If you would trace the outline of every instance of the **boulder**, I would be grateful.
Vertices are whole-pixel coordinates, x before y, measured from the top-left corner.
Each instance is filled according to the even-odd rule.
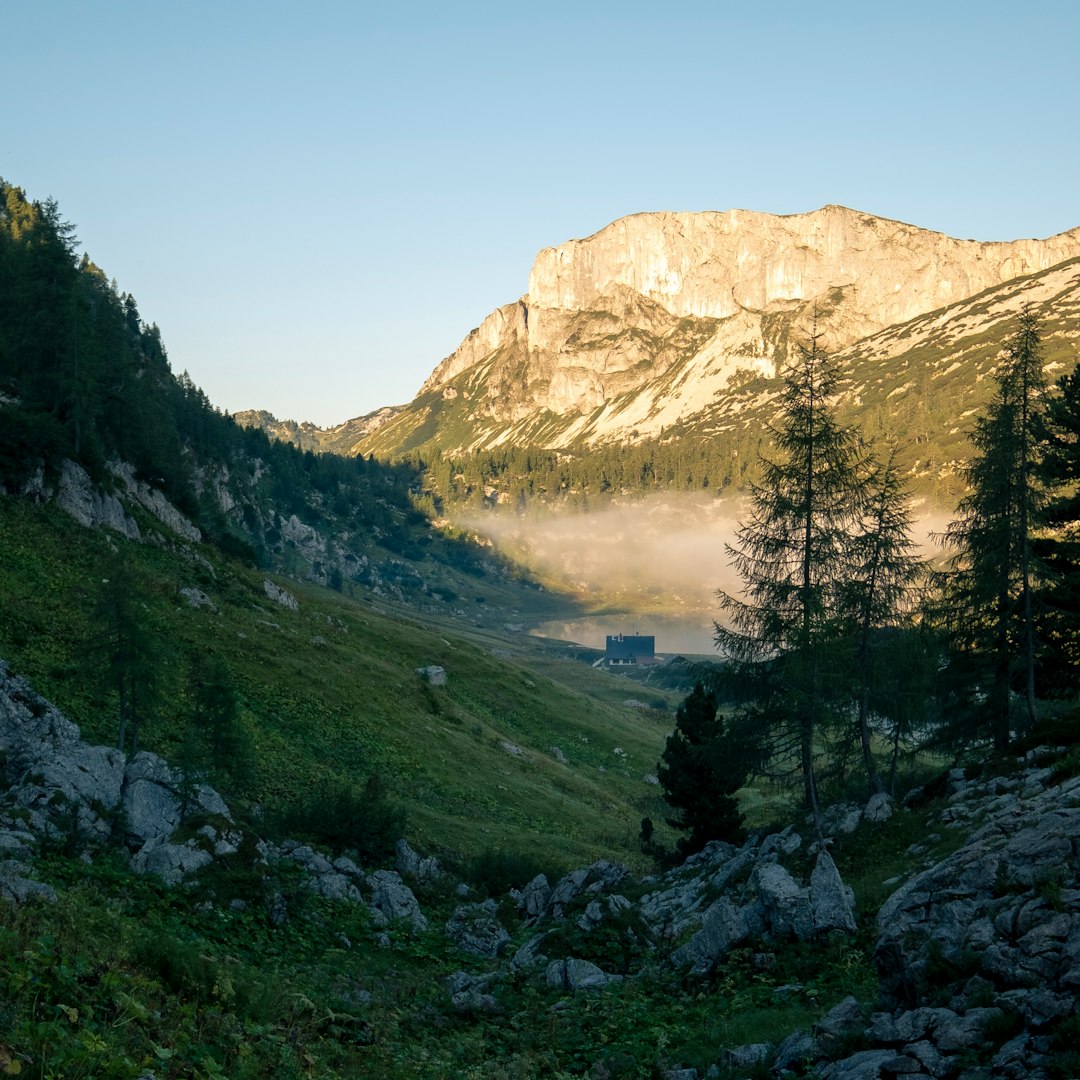
[[[456,1011],[463,1014],[497,1014],[502,1012],[502,1008],[490,991],[490,985],[496,977],[495,972],[476,976],[461,970],[446,978],[446,985],[451,997],[451,1002]]]
[[[817,857],[810,881],[810,903],[814,928],[819,934],[835,929],[853,933],[857,927],[853,911],[853,896],[850,889],[845,887],[833,860],[827,850],[822,848]]]
[[[544,874],[539,874],[527,884],[520,894],[519,907],[522,917],[531,922],[541,918],[548,910],[551,903],[552,891]]]
[[[531,938],[517,950],[510,962],[511,971],[526,971],[545,966],[548,962],[548,958],[542,951],[542,945],[547,937],[547,933],[541,933]]]
[[[495,957],[505,950],[511,939],[510,935],[497,919],[497,903],[490,899],[482,903],[461,905],[457,907],[445,927],[445,932],[458,948],[465,952],[478,956]]]
[[[395,849],[395,867],[399,874],[409,877],[421,884],[427,884],[438,880],[443,876],[443,872],[438,861],[434,856],[422,857],[412,849],[404,838],[398,840]]]
[[[421,931],[427,928],[427,921],[421,911],[416,897],[395,871],[378,870],[367,876],[367,883],[373,892],[369,902],[371,908],[387,922],[405,921],[416,931]]]
[[[892,817],[892,801],[889,795],[883,792],[879,792],[872,795],[863,811],[863,819],[868,822],[876,824],[882,823]]]
[[[548,986],[573,992],[597,990],[622,980],[622,976],[608,974],[596,965],[588,961],[580,959],[569,958],[551,961],[548,965],[545,974],[546,981]]]
[[[33,879],[31,867],[25,863],[16,860],[6,859],[0,861],[0,896],[16,904],[23,904],[34,900],[50,902],[57,900],[56,894],[52,887]]]
[[[797,884],[786,869],[777,864],[758,864],[752,875],[752,882],[757,893],[766,927],[776,937],[793,937],[803,940],[811,938],[815,930],[814,918],[810,900],[810,890]]]
[[[701,929],[691,937],[689,941],[671,954],[671,962],[677,966],[690,964],[693,973],[700,974],[708,972],[734,948],[763,927],[757,906],[738,907],[726,896],[721,896],[704,912]]]
[[[138,851],[132,859],[132,868],[138,873],[151,873],[160,877],[166,884],[173,885],[179,884],[184,878],[200,870],[212,861],[212,856],[193,841],[182,844],[151,841]]]

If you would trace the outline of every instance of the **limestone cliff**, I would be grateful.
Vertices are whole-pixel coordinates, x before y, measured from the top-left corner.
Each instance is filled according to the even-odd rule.
[[[390,454],[432,444],[452,453],[512,443],[565,447],[657,437],[675,426],[698,426],[748,379],[772,379],[816,314],[830,351],[848,352],[861,364],[876,353],[866,346],[936,312],[962,310],[987,290],[1006,289],[991,307],[1000,316],[1031,295],[1014,282],[1035,280],[1064,263],[1065,271],[1054,278],[1055,296],[1074,298],[1077,290],[1080,228],[1047,239],[994,242],[963,240],[835,205],[811,213],[783,216],[739,210],[717,213],[643,213],[620,219],[590,237],[540,251],[533,266],[526,296],[493,312],[433,372],[411,404],[362,432],[348,449],[337,436],[333,448]],[[935,324],[931,335],[939,351],[949,346],[949,331]],[[962,326],[969,335],[977,329],[969,317]]]

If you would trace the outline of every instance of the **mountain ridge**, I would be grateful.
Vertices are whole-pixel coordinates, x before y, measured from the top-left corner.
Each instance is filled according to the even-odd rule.
[[[754,211],[640,213],[619,219],[584,239],[544,249],[536,257],[525,296],[492,312],[434,369],[413,401],[318,433],[321,449],[394,458],[412,453],[460,456],[510,446],[565,451],[708,433],[731,425],[737,413],[761,420],[782,365],[815,321],[849,375],[847,400],[857,421],[860,399],[872,401],[874,379],[901,409],[882,409],[881,432],[904,440],[905,433],[895,414],[910,411],[903,384],[880,366],[879,357],[917,368],[915,381],[947,381],[959,406],[930,435],[950,444],[955,458],[966,456],[963,440],[953,439],[952,418],[981,405],[984,378],[1020,304],[1035,303],[1046,331],[1048,359],[1066,369],[1076,360],[1078,332],[1072,320],[1079,277],[1080,227],[1040,240],[987,241],[967,240],[830,204],[808,214],[772,215]],[[976,308],[986,316],[981,325],[969,315]],[[954,369],[954,353],[964,356],[962,369]]]

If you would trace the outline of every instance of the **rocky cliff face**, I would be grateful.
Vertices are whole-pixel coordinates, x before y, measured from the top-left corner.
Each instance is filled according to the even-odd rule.
[[[782,216],[735,210],[724,213],[648,213],[620,219],[592,236],[541,251],[533,265],[526,297],[493,313],[433,373],[421,391],[435,390],[500,351],[528,365],[526,404],[559,413],[587,411],[669,365],[675,357],[717,338],[724,352],[751,361],[775,361],[777,349],[767,341],[767,314],[800,312],[814,302],[833,313],[827,322],[831,344],[837,347],[1080,254],[1080,229],[1048,239],[990,243],[959,239],[832,205],[812,213]]]

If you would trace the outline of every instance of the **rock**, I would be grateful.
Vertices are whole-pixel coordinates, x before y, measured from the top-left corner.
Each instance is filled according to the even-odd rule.
[[[201,531],[173,506],[162,493],[137,478],[135,467],[128,463],[112,460],[107,466],[112,475],[122,482],[129,499],[136,502],[150,513],[173,532],[184,539],[198,544],[202,538]]]
[[[395,867],[399,874],[410,877],[419,883],[424,884],[435,882],[444,875],[438,861],[434,856],[422,857],[412,849],[405,839],[399,839],[395,848]]]
[[[154,844],[171,835],[180,822],[182,804],[177,789],[177,781],[168,765],[156,755],[141,751],[128,762],[124,773],[123,808],[129,836],[134,845]]]
[[[752,881],[758,895],[767,929],[776,937],[793,936],[801,940],[806,940],[813,936],[815,929],[809,889],[798,886],[787,870],[777,864],[759,864],[753,872]]]
[[[214,613],[218,610],[216,606],[205,592],[194,587],[182,587],[179,591],[179,595],[184,599],[189,607],[196,609],[204,609]]]
[[[820,934],[836,928],[853,934],[857,926],[853,912],[853,898],[849,889],[845,887],[833,860],[824,847],[819,853],[811,876],[810,891],[810,902],[814,929]]]
[[[18,905],[34,901],[54,902],[57,898],[55,891],[51,886],[33,879],[31,866],[18,860],[5,859],[0,862],[0,896]]]
[[[817,1059],[816,1044],[810,1035],[802,1031],[794,1031],[779,1044],[773,1059],[772,1070],[775,1075],[783,1076],[786,1072],[804,1073],[808,1065]]]
[[[294,612],[299,611],[299,605],[294,595],[285,589],[279,586],[268,578],[263,580],[263,590],[267,598],[287,609]]]
[[[434,665],[416,668],[415,672],[430,685],[435,686],[442,686],[446,685],[446,672],[444,668]]]
[[[490,899],[478,904],[458,905],[445,928],[445,932],[458,948],[465,952],[480,956],[495,957],[505,950],[511,939],[510,935],[497,919],[497,903]]]
[[[495,973],[480,975],[473,975],[460,970],[446,978],[446,984],[451,996],[451,1002],[457,1012],[465,1014],[481,1014],[494,1015],[502,1012],[502,1008],[493,995],[489,992],[491,983],[496,977]]]
[[[934,1028],[934,1042],[943,1053],[951,1053],[979,1046],[983,1041],[983,1037],[986,1026],[992,1020],[1000,1020],[1004,1014],[998,1009],[994,1008],[971,1009],[963,1016],[949,1016],[940,1018]]]
[[[827,1056],[831,1056],[831,1052],[841,1045],[843,1041],[854,1033],[862,1031],[865,1026],[863,1011],[856,998],[850,995],[833,1008],[819,1021],[813,1026],[813,1034],[817,1047]]]
[[[569,764],[568,760],[561,748],[555,745],[553,745],[548,747],[548,753],[555,761],[564,766]]]
[[[831,1063],[823,1067],[818,1074],[821,1080],[879,1080],[884,1076],[902,1075],[906,1073],[916,1073],[921,1071],[918,1063],[891,1050],[864,1050],[851,1055],[845,1059]]]
[[[486,361],[486,380],[469,389],[469,406],[477,426],[461,447],[475,448],[516,423],[550,413],[570,419],[590,412],[667,374],[673,360],[661,343],[691,337],[685,350],[697,368],[721,376],[717,361],[772,378],[786,353],[772,342],[778,315],[857,282],[857,290],[830,317],[830,341],[836,348],[1026,273],[1033,273],[1080,254],[1080,245],[1072,233],[1041,240],[976,245],[833,205],[809,213],[779,216],[742,210],[720,213],[645,213],[619,219],[588,237],[541,250],[533,265],[525,298],[492,311],[427,378],[419,396],[461,388],[456,377]],[[703,404],[691,386],[666,387],[664,412],[644,421],[651,395],[628,411],[609,408],[592,421],[591,438],[615,445],[660,435],[661,426],[693,415]],[[415,431],[420,411],[403,428]],[[524,384],[519,373],[527,363],[530,377]]]
[[[212,861],[211,854],[191,842],[180,844],[151,840],[134,855],[131,868],[140,873],[151,873],[157,875],[168,885],[177,885],[186,877],[200,870]]]
[[[618,895],[613,895],[600,900],[594,900],[590,902],[578,920],[579,928],[587,932],[595,929],[608,918],[615,917],[631,908],[631,904],[625,897]]]
[[[552,891],[544,874],[539,874],[525,886],[521,893],[521,898],[519,902],[519,910],[524,918],[530,921],[535,921],[546,913],[551,903]]]
[[[553,889],[550,900],[550,912],[553,917],[558,918],[562,917],[567,907],[583,888],[585,883],[589,876],[589,868],[581,868],[571,872],[562,878]]]
[[[572,958],[551,961],[546,968],[545,977],[549,986],[574,992],[601,989],[611,984],[622,980],[622,976],[607,974],[596,965],[586,960]]]
[[[68,460],[63,460],[56,501],[58,506],[85,527],[96,529],[108,528],[134,540],[141,540],[141,533],[135,521],[127,514],[118,498],[112,494],[102,494],[82,467]]]
[[[892,801],[888,793],[880,792],[872,795],[863,811],[863,817],[867,822],[878,824],[888,820],[892,815]]]
[[[690,964],[692,973],[701,974],[708,972],[736,946],[761,929],[761,922],[755,907],[738,907],[726,896],[721,896],[704,912],[701,929],[684,945],[671,954],[671,962],[678,966]]]
[[[531,938],[517,950],[510,962],[511,971],[526,971],[545,966],[548,962],[548,958],[542,951],[543,942],[548,937],[547,933],[541,933]]]
[[[923,1071],[934,1077],[943,1077],[950,1071],[952,1067],[946,1058],[934,1044],[926,1039],[907,1044],[904,1049],[906,1054],[919,1063]]]
[[[759,1066],[764,1065],[770,1058],[774,1049],[772,1043],[757,1043],[755,1044],[747,1044],[727,1049],[724,1054],[725,1063],[729,1069],[740,1070],[752,1070]]]
[[[368,876],[367,882],[372,890],[371,907],[391,923],[400,920],[407,922],[414,931],[421,931],[427,928],[427,923],[414,894],[404,883],[399,875],[392,871],[378,870]]]

